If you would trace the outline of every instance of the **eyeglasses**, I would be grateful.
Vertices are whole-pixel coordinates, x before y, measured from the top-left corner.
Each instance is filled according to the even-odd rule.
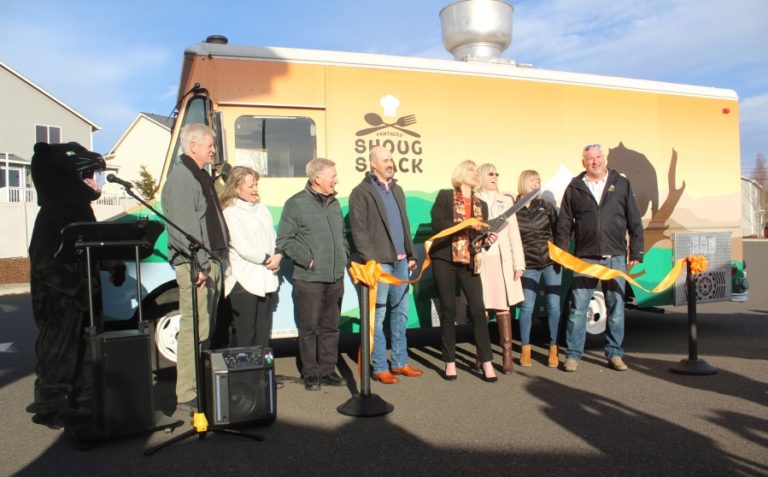
[[[598,144],[592,144],[585,146],[583,149],[584,152],[588,151],[591,149],[600,149],[602,145]]]
[[[489,176],[493,176],[497,177],[501,175],[497,172],[489,172],[488,174]]]

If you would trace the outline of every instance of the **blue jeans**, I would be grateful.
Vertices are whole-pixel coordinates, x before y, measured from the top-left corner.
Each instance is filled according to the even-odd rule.
[[[379,282],[377,292],[374,331],[374,348],[371,361],[374,374],[389,370],[387,359],[387,345],[384,330],[384,324],[388,303],[391,309],[390,316],[390,337],[392,360],[392,367],[397,368],[405,366],[408,360],[406,331],[409,310],[408,285],[395,286]],[[382,263],[380,268],[384,271],[402,280],[407,280],[409,275],[408,264],[408,258],[390,263]]]
[[[529,344],[532,319],[540,283],[543,276],[546,301],[546,309],[548,318],[549,338],[549,344],[556,344],[560,317],[561,281],[561,274],[555,271],[552,264],[542,269],[525,269],[522,278],[522,285],[525,299],[521,305],[519,319],[521,345]]]
[[[572,297],[566,331],[566,357],[575,360],[579,360],[583,354],[586,335],[586,317],[591,298],[599,280],[595,278],[575,273],[573,278],[572,289]],[[623,353],[621,346],[623,340],[624,332],[625,279],[619,278],[603,282],[603,291],[605,298],[607,316],[607,326],[605,336],[605,356],[610,359],[615,356],[621,357]],[[621,255],[602,259],[581,259],[586,262],[599,264],[609,268],[626,272],[626,255]]]

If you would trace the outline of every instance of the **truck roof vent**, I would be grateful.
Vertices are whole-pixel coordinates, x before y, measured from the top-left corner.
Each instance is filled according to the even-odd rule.
[[[224,44],[222,45],[228,44],[228,40],[226,36],[220,35],[211,35],[206,38],[205,43],[222,44]]]
[[[511,43],[512,35],[513,6],[504,0],[461,0],[445,6],[439,13],[441,21],[443,41],[445,47],[456,59],[462,61],[473,60],[496,61]]]

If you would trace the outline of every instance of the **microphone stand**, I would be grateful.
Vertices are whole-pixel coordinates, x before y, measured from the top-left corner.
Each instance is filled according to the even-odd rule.
[[[146,448],[143,455],[148,456],[168,446],[192,436],[197,435],[200,440],[204,439],[208,431],[226,433],[263,441],[263,436],[244,433],[236,430],[223,428],[214,428],[208,429],[208,423],[204,412],[205,406],[205,395],[202,384],[201,374],[199,336],[199,319],[196,281],[199,273],[199,266],[197,258],[197,252],[202,249],[221,264],[222,258],[207,248],[197,239],[185,231],[147,202],[132,191],[131,187],[124,187],[125,191],[140,203],[152,211],[161,219],[183,235],[189,244],[190,274],[192,310],[193,349],[196,389],[196,411],[193,416],[193,428],[153,447]],[[140,264],[136,263],[137,270]]]

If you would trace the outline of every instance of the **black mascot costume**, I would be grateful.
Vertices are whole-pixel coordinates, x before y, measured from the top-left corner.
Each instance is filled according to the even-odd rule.
[[[72,222],[96,222],[91,204],[101,193],[93,174],[106,168],[103,157],[73,142],[65,144],[35,143],[31,166],[32,178],[37,191],[39,210],[35,223],[29,249],[31,269],[31,295],[34,318],[39,331],[35,346],[37,376],[34,387],[34,401],[26,410],[34,413],[33,422],[53,428],[76,427],[90,418],[90,402],[93,392],[93,382],[90,353],[86,329],[89,325],[88,312],[89,292],[85,263],[69,254],[56,254],[61,245],[61,229]]]

